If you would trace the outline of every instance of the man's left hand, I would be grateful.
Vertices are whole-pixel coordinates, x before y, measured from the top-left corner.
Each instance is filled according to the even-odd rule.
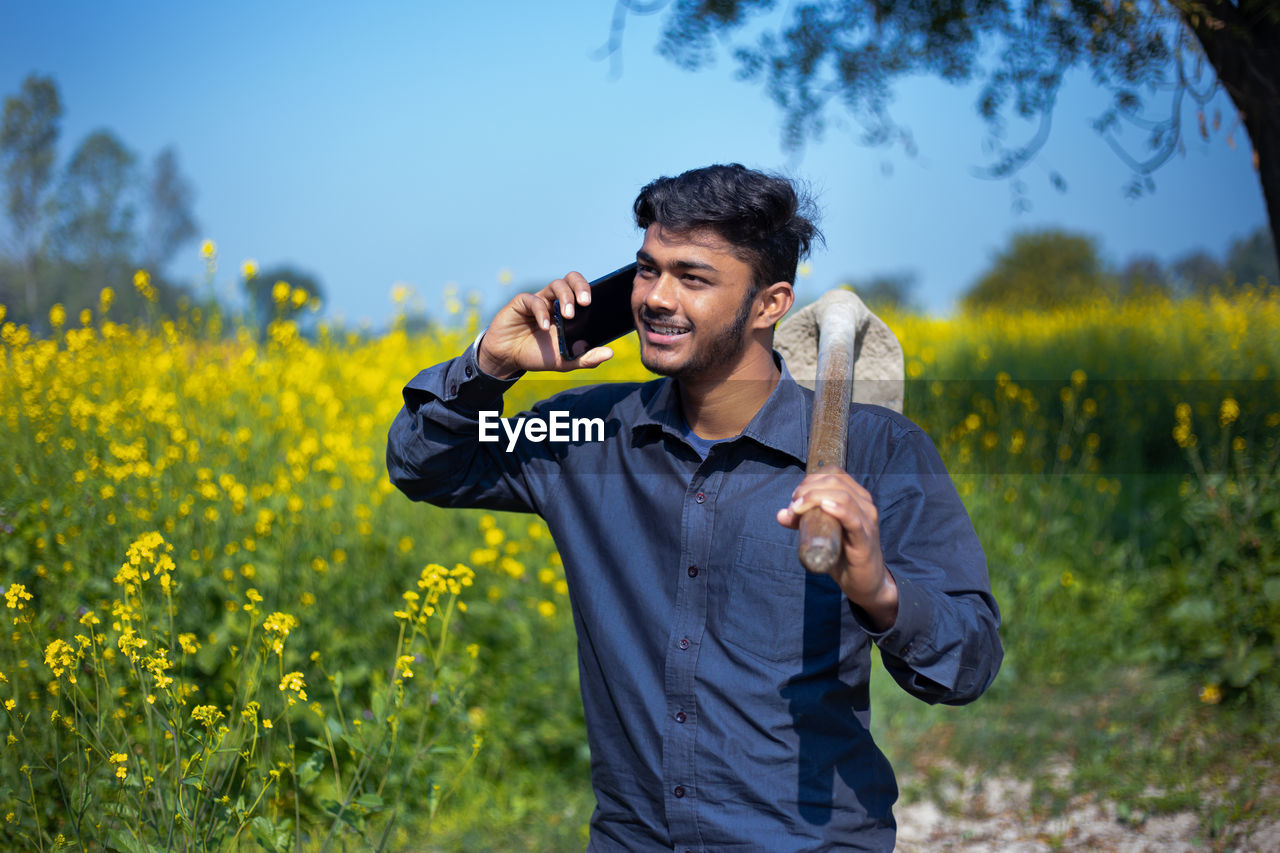
[[[821,510],[838,521],[843,531],[841,558],[831,574],[850,600],[861,608],[878,630],[885,630],[896,621],[898,605],[897,585],[884,563],[879,536],[878,513],[870,493],[838,466],[828,465],[804,478],[794,491],[791,503],[776,514],[779,523],[791,529],[799,528],[800,517],[806,512]]]

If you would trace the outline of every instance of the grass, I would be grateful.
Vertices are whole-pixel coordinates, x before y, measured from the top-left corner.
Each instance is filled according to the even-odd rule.
[[[873,730],[899,774],[903,803],[928,797],[952,812],[963,812],[972,800],[972,780],[1010,778],[1030,783],[1029,819],[1053,818],[1087,800],[1114,802],[1118,819],[1138,826],[1149,817],[1190,811],[1198,820],[1203,841],[1214,849],[1229,849],[1263,822],[1280,818],[1280,742],[1273,735],[1280,725],[1278,709],[1202,702],[1195,682],[1178,674],[1160,674],[1140,667],[1080,667],[1061,683],[998,680],[989,693],[973,705],[961,708],[927,707],[901,692],[879,666],[873,679]]]

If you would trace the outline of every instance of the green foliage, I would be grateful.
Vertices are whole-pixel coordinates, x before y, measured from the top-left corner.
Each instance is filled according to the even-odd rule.
[[[1181,516],[1186,525],[1173,540],[1180,546],[1167,553],[1168,568],[1156,578],[1155,596],[1160,633],[1152,651],[1159,661],[1193,673],[1205,682],[1205,701],[1236,697],[1261,704],[1280,698],[1280,497],[1280,434],[1274,414],[1269,421],[1274,428],[1260,441],[1252,442],[1230,429],[1239,419],[1240,403],[1228,396],[1206,428],[1219,432],[1218,440],[1205,449],[1197,438],[1190,405],[1179,406],[1174,434],[1186,450],[1193,472],[1181,485]]]
[[[11,818],[0,837],[26,850],[69,841],[89,850],[105,845],[124,850],[235,849],[238,838],[250,835],[269,850],[301,850],[304,834],[321,851],[343,835],[357,835],[365,848],[383,847],[416,768],[431,765],[432,754],[458,752],[451,742],[465,723],[463,694],[475,660],[452,649],[450,626],[460,592],[474,578],[470,568],[429,565],[406,594],[404,609],[396,614],[400,630],[380,673],[372,673],[366,716],[343,707],[344,672],[329,676],[318,650],[308,657],[292,648],[301,622],[288,612],[263,613],[257,588],[250,588],[242,601],[224,600],[217,630],[207,631],[216,618],[190,600],[211,597],[209,583],[180,580],[173,547],[154,531],[135,540],[114,580],[113,600],[78,609],[76,622],[48,617],[49,596],[43,593],[38,608],[25,584],[10,581],[5,590],[6,609],[15,629],[3,659],[13,691],[27,695],[4,706],[10,746],[0,758],[8,779],[21,779],[26,790],[10,794]],[[478,738],[457,774],[462,772],[481,746]],[[51,698],[32,702],[42,686]],[[42,661],[43,667],[22,667],[23,661]]]
[[[998,307],[1009,310],[1046,309],[1092,301],[1116,290],[1114,279],[1106,272],[1098,253],[1096,241],[1088,236],[1051,229],[1015,234],[1007,247],[994,260],[991,269],[978,280],[964,296],[962,305],[969,310]]]
[[[569,598],[554,544],[536,518],[414,505],[393,492],[380,466],[386,431],[412,371],[460,352],[475,327],[411,337],[398,330],[373,340],[319,332],[307,341],[291,323],[272,323],[265,344],[248,328],[223,333],[222,318],[197,315],[154,329],[124,327],[100,319],[41,341],[7,319],[0,322],[0,578],[21,609],[0,603],[18,634],[0,645],[0,739],[16,738],[0,756],[1,845],[22,850],[68,838],[78,809],[99,819],[94,842],[124,850],[172,847],[149,824],[168,817],[178,833],[208,832],[233,849],[303,850],[330,849],[581,849],[592,806]],[[1043,313],[888,318],[904,344],[908,365],[907,414],[933,436],[978,529],[1003,617],[1006,664],[988,696],[965,709],[924,707],[877,675],[873,723],[912,796],[946,787],[949,763],[1034,780],[1033,809],[1048,815],[1087,795],[1120,803],[1129,818],[1191,808],[1214,843],[1236,837],[1255,815],[1276,809],[1275,670],[1257,652],[1275,645],[1276,435],[1280,346],[1273,335],[1280,297],[1242,291],[1231,301],[1102,303]],[[132,544],[153,530],[174,546],[171,596],[155,573],[138,588],[150,618],[130,620],[147,644],[136,667],[120,648],[128,592],[114,579]],[[449,611],[444,596],[416,640],[424,566],[473,568],[476,578]],[[522,379],[505,402],[517,408],[575,380],[560,376]],[[276,611],[298,617],[279,653],[265,639]],[[634,354],[622,351],[599,378],[624,377]],[[290,672],[302,673],[307,700],[278,686]],[[226,716],[210,730],[191,714],[206,705]],[[1217,622],[1195,621],[1200,600],[1212,603]],[[180,685],[199,688],[178,711]],[[258,701],[256,742],[247,702]]]

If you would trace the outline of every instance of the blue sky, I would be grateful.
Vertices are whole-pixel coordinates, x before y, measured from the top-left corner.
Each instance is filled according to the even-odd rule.
[[[1187,152],[1156,173],[1156,193],[1134,201],[1122,195],[1128,172],[1088,123],[1106,107],[1106,95],[1078,74],[1061,95],[1049,145],[1023,174],[1032,210],[1016,214],[1008,183],[977,178],[986,131],[972,109],[976,92],[922,79],[898,87],[893,114],[913,131],[919,155],[858,145],[852,132],[834,127],[797,157],[780,146],[780,114],[755,85],[733,81],[731,61],[695,74],[677,69],[654,53],[661,17],[631,18],[625,38],[621,76],[592,56],[608,37],[613,0],[555,2],[249,3],[232,0],[215,5],[0,0],[0,95],[14,94],[31,71],[54,76],[64,100],[63,156],[90,131],[107,126],[145,160],[174,144],[183,171],[196,187],[201,236],[219,245],[218,289],[234,293],[241,262],[290,263],[316,273],[329,293],[328,316],[381,326],[392,312],[391,291],[396,283],[410,284],[427,310],[439,313],[446,284],[480,292],[490,313],[512,292],[576,269],[593,278],[631,259],[640,240],[628,214],[637,190],[651,178],[710,163],[735,161],[802,177],[818,194],[826,239],[797,288],[809,300],[846,278],[914,271],[924,308],[944,314],[1017,230],[1054,225],[1095,235],[1111,261],[1146,252],[1168,261],[1200,246],[1215,254],[1266,221],[1244,131],[1229,148],[1224,130],[1236,120],[1224,95],[1217,99],[1228,119],[1210,142],[1188,137]],[[194,242],[172,268],[180,277],[197,278],[203,268]],[[1061,171],[1070,185],[1065,195],[1050,188],[1049,171]]]

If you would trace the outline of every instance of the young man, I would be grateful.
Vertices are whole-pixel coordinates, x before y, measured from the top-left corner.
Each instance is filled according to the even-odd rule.
[[[813,394],[795,383],[772,348],[773,326],[792,306],[795,269],[817,233],[790,181],[730,165],[695,170],[646,185],[633,208],[643,234],[631,302],[645,367],[665,378],[642,384],[602,384],[571,390],[538,404],[530,417],[560,412],[604,422],[602,441],[480,443],[480,411],[501,410],[501,395],[524,371],[590,369],[613,355],[605,346],[563,362],[554,341],[551,305],[558,298],[566,314],[591,300],[587,281],[575,272],[502,307],[478,342],[459,357],[421,372],[404,388],[404,407],[389,432],[388,464],[392,479],[409,497],[442,505],[536,512],[546,520],[563,558],[578,636],[580,679],[598,805],[591,822],[590,851],[892,850],[896,787],[891,769],[869,733],[870,645],[879,644],[886,667],[905,690],[929,702],[965,703],[979,696],[994,679],[1002,656],[997,615],[978,538],[930,440],[904,417],[878,406],[852,406],[845,468],[805,476]],[[831,576],[807,574],[797,559],[798,517],[818,509],[837,517],[844,530],[843,562]]]

